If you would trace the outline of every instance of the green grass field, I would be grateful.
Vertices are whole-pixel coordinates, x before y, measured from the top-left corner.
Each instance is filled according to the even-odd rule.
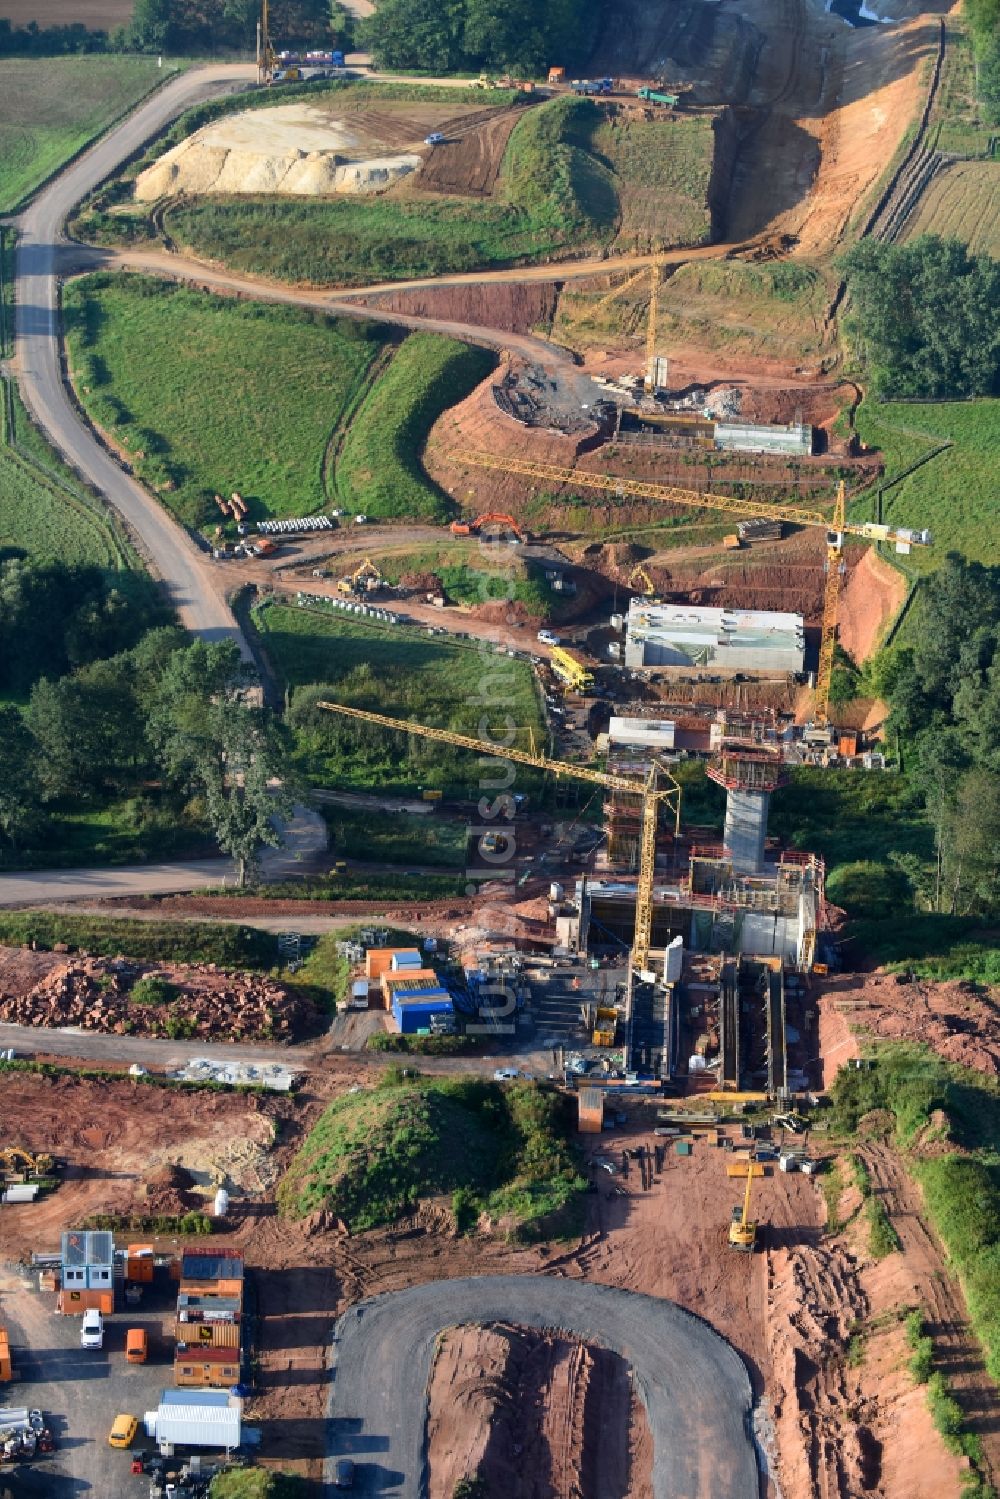
[[[70,563],[93,563],[115,569],[139,567],[139,563],[114,517],[101,500],[83,488],[76,474],[65,465],[30,420],[15,387],[10,391],[14,431],[8,431],[6,401],[0,401],[0,557],[23,555],[42,562],[60,560]]]
[[[542,743],[541,717],[532,676],[528,664],[470,646],[447,642],[404,626],[382,626],[284,605],[264,605],[253,614],[271,662],[293,694],[290,715],[300,764],[319,784],[360,788],[465,785],[481,778],[479,762],[466,752],[407,738],[376,726],[360,725],[311,707],[316,698],[325,696],[348,705],[479,736],[484,718],[500,738],[508,715],[517,727],[516,744]],[[520,772],[517,789],[528,782],[530,771]]]
[[[467,838],[466,823],[432,815],[403,818],[393,813],[357,809],[334,805],[321,808],[330,833],[332,857],[352,859],[364,862],[459,868],[465,865]]]
[[[1000,399],[965,402],[861,404],[856,417],[857,431],[866,444],[879,448],[885,456],[886,483],[945,440],[954,444],[885,492],[883,516],[890,524],[930,528],[934,534],[934,547],[917,549],[905,560],[908,573],[917,574],[933,570],[951,549],[973,560],[995,564],[998,555],[996,477],[1000,461]]]
[[[69,284],[65,296],[69,361],[76,387],[89,414],[129,452],[135,469],[185,523],[206,526],[221,519],[211,496],[239,491],[249,503],[251,519],[315,513],[327,505],[322,473],[328,444],[383,344],[375,326],[254,303],[237,302],[139,277],[91,276]]]
[[[426,1197],[450,1193],[457,1231],[471,1231],[484,1209],[509,1237],[531,1237],[542,1228],[541,1220],[562,1214],[577,1201],[584,1185],[565,1137],[566,1101],[524,1083],[509,1087],[470,1078],[405,1083],[390,1071],[381,1084],[332,1103],[311,1131],[278,1190],[281,1212],[298,1219],[324,1207],[344,1218],[353,1232],[390,1223]]]
[[[708,200],[714,150],[712,119],[704,115],[669,117],[651,120],[618,118],[599,127],[594,136],[594,147],[613,170],[621,211],[621,220],[615,250],[644,252],[674,246],[707,243],[711,237],[711,217]]]
[[[446,495],[427,477],[418,456],[429,429],[444,410],[464,399],[491,370],[495,362],[489,352],[431,334],[413,333],[404,342],[385,371],[367,393],[352,420],[334,464],[333,488],[343,508],[377,517],[416,516],[440,520],[453,508]]]
[[[12,212],[46,179],[170,73],[157,68],[155,57],[86,56],[39,59],[0,59],[0,212]]]

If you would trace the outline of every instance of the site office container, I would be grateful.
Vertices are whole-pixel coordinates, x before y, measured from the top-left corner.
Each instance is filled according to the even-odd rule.
[[[400,955],[409,958],[416,956],[419,964],[419,951],[415,948],[373,948],[366,951],[365,966],[365,974],[368,979],[380,979],[392,970],[393,957]]]
[[[59,1293],[57,1301],[57,1312],[61,1314],[81,1315],[90,1310],[98,1311],[105,1317],[114,1314],[114,1292],[101,1290],[63,1290]]]
[[[210,1388],[227,1388],[239,1382],[240,1372],[240,1356],[238,1350],[208,1347],[188,1348],[176,1350],[174,1365],[174,1384],[179,1387]]]
[[[8,1382],[12,1380],[13,1374],[8,1332],[5,1328],[0,1327],[0,1382]]]

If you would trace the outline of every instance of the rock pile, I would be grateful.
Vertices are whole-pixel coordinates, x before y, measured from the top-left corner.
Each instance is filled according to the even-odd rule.
[[[24,993],[14,996],[0,992],[0,1021],[49,1027],[72,1026],[108,1033],[240,1041],[259,1039],[290,1040],[315,1026],[317,1012],[311,1002],[273,980],[257,974],[221,972],[214,964],[183,966],[138,965],[121,957],[110,959],[80,954],[57,966]],[[138,1003],[131,997],[137,980],[148,977],[162,979],[170,986],[171,998],[160,1004]]]

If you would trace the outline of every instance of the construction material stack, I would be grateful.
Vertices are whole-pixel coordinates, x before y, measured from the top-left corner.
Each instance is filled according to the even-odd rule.
[[[241,1358],[244,1270],[242,1252],[232,1249],[184,1251],[181,1257],[177,1308],[174,1330],[176,1342],[174,1365],[174,1385],[201,1388],[229,1388],[239,1383]]]

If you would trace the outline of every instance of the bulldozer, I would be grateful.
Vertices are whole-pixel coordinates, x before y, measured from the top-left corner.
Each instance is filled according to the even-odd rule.
[[[754,1178],[753,1170],[747,1169],[746,1187],[742,1205],[736,1204],[733,1209],[728,1235],[729,1246],[739,1252],[752,1254],[756,1246],[758,1227],[758,1222],[750,1217],[751,1196]]]

